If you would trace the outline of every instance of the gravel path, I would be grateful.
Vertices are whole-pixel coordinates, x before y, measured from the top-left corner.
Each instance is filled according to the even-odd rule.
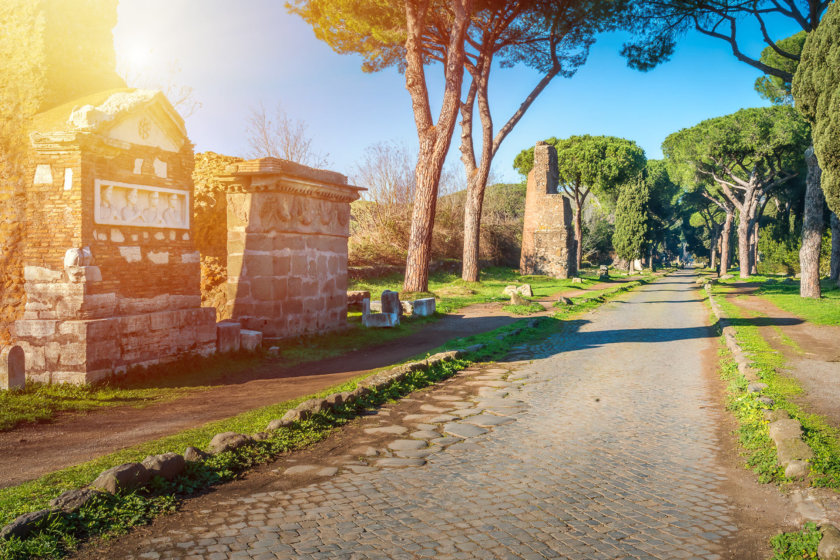
[[[227,500],[206,511],[203,526],[185,526],[142,542],[142,558],[559,558],[721,558],[727,556],[727,539],[736,534],[734,507],[721,488],[727,471],[718,458],[713,396],[702,373],[715,338],[706,327],[708,312],[699,302],[690,272],[680,272],[638,290],[572,324],[563,332],[526,351],[532,361],[495,364],[466,372],[480,393],[468,403],[458,402],[459,394],[431,393],[440,406],[428,412],[446,417],[395,417],[394,439],[393,456],[362,468],[344,467],[320,482],[286,492],[257,492]]]

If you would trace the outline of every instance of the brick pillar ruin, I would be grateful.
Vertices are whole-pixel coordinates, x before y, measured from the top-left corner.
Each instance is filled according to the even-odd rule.
[[[264,158],[235,164],[228,168],[227,220],[228,230],[228,307],[225,316],[241,323],[243,328],[260,331],[268,338],[282,338],[337,330],[346,327],[347,301],[347,270],[350,205],[363,189],[347,184],[347,178],[339,173],[314,169],[277,158]]]
[[[185,133],[184,122],[160,92],[120,89],[88,95],[35,116],[32,136],[32,163],[26,188],[26,234],[23,253],[26,302],[24,317],[14,323],[14,338],[26,353],[27,377],[36,381],[85,383],[125,371],[129,366],[158,364],[186,353],[209,354],[215,351],[216,330],[214,309],[200,307],[199,255],[193,244],[192,215],[193,148]]]
[[[558,172],[557,153],[554,147],[544,142],[539,142],[535,145],[533,170],[528,174],[520,270],[521,275],[545,275],[557,278],[568,278],[576,275],[576,245],[572,224],[572,211],[569,199],[565,195],[558,193]]]

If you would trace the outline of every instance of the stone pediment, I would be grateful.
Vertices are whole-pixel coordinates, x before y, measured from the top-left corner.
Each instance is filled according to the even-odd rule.
[[[78,99],[36,116],[34,124],[35,133],[46,135],[58,132],[81,132],[94,133],[120,144],[150,146],[173,152],[179,152],[187,138],[184,122],[160,90],[118,89],[100,93]]]

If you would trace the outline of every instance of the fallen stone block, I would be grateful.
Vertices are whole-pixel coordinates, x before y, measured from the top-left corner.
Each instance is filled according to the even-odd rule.
[[[797,460],[792,460],[787,465],[784,472],[786,477],[794,479],[803,479],[807,477],[810,471],[809,464],[807,461]]]
[[[163,454],[145,457],[142,463],[149,473],[150,477],[159,476],[169,481],[173,480],[184,471],[186,464],[185,458],[182,456],[173,452],[168,452]]]
[[[800,422],[794,419],[780,419],[770,424],[768,428],[770,438],[778,445],[781,441],[792,438],[797,438],[801,437],[801,426]]]
[[[435,314],[436,310],[436,302],[435,298],[424,298],[412,301],[413,315],[423,317],[431,316]]]
[[[210,452],[214,454],[237,449],[251,442],[251,438],[245,435],[234,432],[224,432],[215,435],[210,442],[208,448]]]
[[[790,417],[788,412],[782,409],[776,409],[772,410],[764,411],[765,420],[771,423],[784,419],[789,419]]]
[[[340,393],[335,393],[337,394],[332,394],[323,399],[330,410],[334,410],[340,407],[344,404],[344,396]]]
[[[267,432],[263,431],[265,432],[258,432],[252,435],[251,438],[254,442],[264,441],[270,438],[271,434]]]
[[[82,489],[77,489],[69,490],[63,493],[49,502],[50,507],[61,511],[65,513],[72,513],[78,510],[83,506],[91,499],[100,492],[89,487]]]
[[[397,326],[400,324],[399,314],[395,313],[374,313],[374,314],[363,315],[363,325],[368,328],[389,328]]]
[[[531,287],[530,284],[525,284],[517,288],[517,292],[524,297],[528,298],[533,297],[533,292]]]
[[[121,490],[130,491],[144,486],[150,481],[150,475],[146,468],[140,463],[126,463],[103,471],[89,486],[100,489],[113,494]]]
[[[573,305],[574,302],[569,298],[568,297],[560,296],[557,301],[562,304],[565,305]]]
[[[515,293],[517,293],[517,286],[515,285],[507,285],[503,291],[503,295],[509,297],[513,295]]]
[[[240,332],[240,346],[241,350],[252,352],[258,350],[261,346],[263,336],[262,332],[242,329]]]
[[[747,391],[750,393],[759,393],[764,390],[768,388],[768,384],[758,382],[748,383]]]
[[[281,419],[282,422],[287,422],[289,423],[303,421],[309,418],[312,414],[307,410],[301,410],[296,408],[287,411]]]
[[[241,341],[240,337],[241,333],[241,327],[239,323],[233,322],[221,322],[217,324],[217,352],[222,353],[235,352],[240,350]]]
[[[814,455],[810,447],[799,438],[790,438],[777,443],[777,453],[779,462],[781,466],[786,467],[792,461],[797,460],[808,461],[812,459]]]
[[[582,282],[582,278],[578,277],[573,277],[572,279],[572,283],[575,284],[581,284]]]
[[[21,346],[13,345],[15,346],[7,346],[0,349],[0,389],[9,389],[16,390],[25,388],[25,352]]]
[[[407,301],[401,301],[402,313],[403,316],[412,316],[414,313],[413,302]]]
[[[37,511],[24,514],[18,517],[0,530],[0,538],[4,539],[11,537],[26,538],[30,533],[43,528],[47,525],[52,510],[47,509]]]
[[[511,295],[510,301],[510,305],[528,305],[529,301],[527,300],[521,295],[518,292]]]
[[[834,525],[826,524],[821,527],[822,536],[818,548],[818,557],[822,560],[840,560],[840,531]]]

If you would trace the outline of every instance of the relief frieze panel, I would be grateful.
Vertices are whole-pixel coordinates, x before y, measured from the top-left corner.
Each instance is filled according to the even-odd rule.
[[[250,193],[228,195],[229,224],[235,223],[249,231],[294,231],[304,233],[320,233],[345,236],[349,234],[350,207],[348,203],[277,193]]]
[[[165,228],[190,230],[190,207],[189,192],[166,188],[96,179],[95,183],[94,212],[94,220],[96,224],[156,228]]]

